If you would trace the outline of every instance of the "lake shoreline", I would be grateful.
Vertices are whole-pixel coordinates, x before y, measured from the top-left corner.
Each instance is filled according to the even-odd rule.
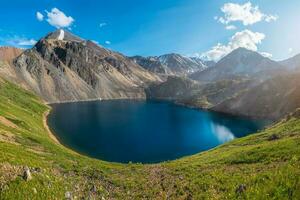
[[[144,101],[149,100],[145,97],[146,98],[129,98],[125,97],[127,98],[109,98],[105,99],[101,98],[90,99],[80,100],[68,100],[64,101],[50,102],[43,102],[47,105],[58,104],[73,103],[88,102],[100,101],[121,100],[139,100],[137,101],[146,100]]]
[[[43,113],[43,125],[47,132],[50,138],[57,144],[64,146],[62,143],[60,143],[58,139],[55,135],[51,130],[47,122],[48,117],[49,113],[50,115],[51,109],[50,107],[46,112]]]
[[[90,157],[111,162],[126,163],[130,162],[139,163],[154,163],[178,159],[182,157],[206,151],[233,139],[237,137],[243,137],[262,129],[265,126],[260,122],[223,115],[206,110],[198,110],[179,105],[171,101],[152,100],[134,101],[129,99],[117,101],[100,101],[84,103],[56,104],[52,104],[52,110],[48,118],[49,128],[56,127],[53,132],[49,131],[53,137],[56,133],[57,138],[64,138],[61,142],[65,146],[75,151]],[[153,149],[153,144],[160,148]],[[76,123],[70,127],[70,122]],[[92,143],[90,138],[93,138]]]

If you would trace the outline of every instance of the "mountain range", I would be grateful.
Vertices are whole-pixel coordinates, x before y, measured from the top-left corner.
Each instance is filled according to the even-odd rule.
[[[165,75],[173,75],[182,76],[192,74],[192,73],[202,71],[209,67],[213,66],[215,64],[212,60],[211,62],[201,60],[200,58],[183,56],[179,54],[171,53],[173,54],[167,54],[160,56],[153,56],[147,57],[137,56],[131,57],[132,60],[141,66],[150,71],[158,74]]]
[[[142,98],[171,100],[177,103],[198,108],[202,108],[238,115],[243,115],[249,117],[259,117],[277,120],[300,106],[297,89],[300,83],[297,79],[300,65],[300,55],[283,61],[277,62],[265,57],[258,53],[244,48],[237,48],[216,63],[212,61],[204,61],[196,57],[189,57],[173,53],[160,56],[153,56],[147,57],[139,56],[129,57],[107,49],[88,40],[83,39],[67,31],[59,29],[40,39],[33,48],[25,50],[7,47],[0,47],[0,76],[36,93],[45,101],[49,103],[101,99],[138,99]]]

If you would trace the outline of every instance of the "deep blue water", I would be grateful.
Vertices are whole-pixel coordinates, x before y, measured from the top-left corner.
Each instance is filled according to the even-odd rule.
[[[56,135],[60,142],[76,151],[89,156],[103,160],[126,163],[131,162],[152,163],[174,159],[193,154],[210,149],[235,138],[243,137],[260,129],[267,124],[264,122],[234,117],[217,113],[205,111],[201,111],[180,106],[167,102],[145,101],[114,100],[116,101],[102,101],[71,103],[57,104],[52,105],[53,109],[48,118],[48,123],[50,127]]]

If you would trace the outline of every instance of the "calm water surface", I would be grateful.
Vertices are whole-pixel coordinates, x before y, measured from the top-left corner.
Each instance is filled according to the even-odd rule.
[[[53,109],[48,118],[48,123],[50,127],[55,133],[60,142],[74,150],[83,154],[96,158],[108,161],[127,163],[131,161],[133,162],[152,163],[174,159],[193,154],[210,149],[235,138],[243,137],[264,127],[267,122],[257,121],[229,116],[211,112],[195,110],[180,106],[167,102],[145,101],[114,100],[116,101],[102,101],[56,104],[52,105]]]

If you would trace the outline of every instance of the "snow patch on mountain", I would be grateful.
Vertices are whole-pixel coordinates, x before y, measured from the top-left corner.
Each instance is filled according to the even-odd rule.
[[[58,37],[57,40],[64,40],[64,36],[65,34],[64,30],[60,29],[60,32]]]

